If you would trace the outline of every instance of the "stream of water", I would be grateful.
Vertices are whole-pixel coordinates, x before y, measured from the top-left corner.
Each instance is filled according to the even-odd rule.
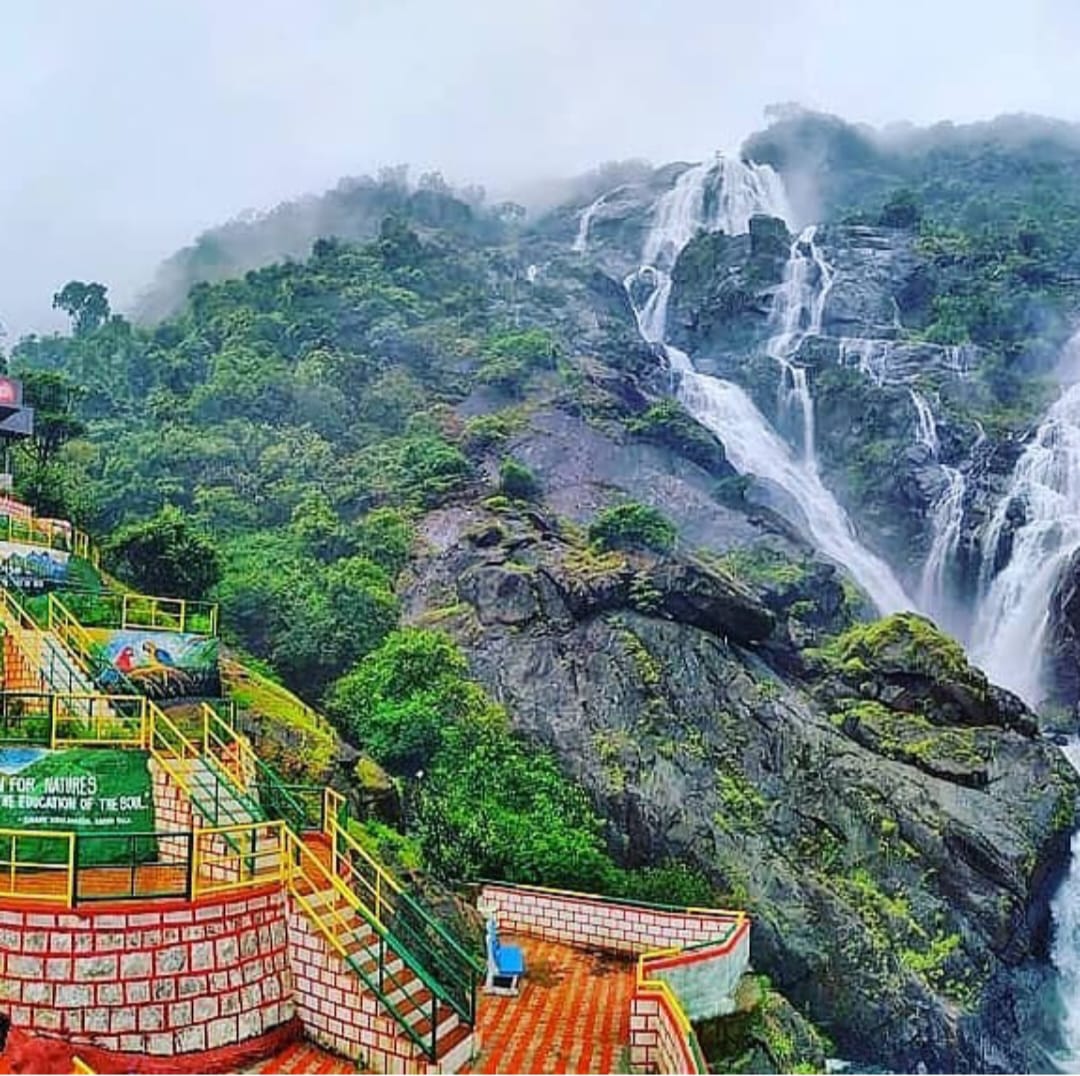
[[[625,281],[633,301],[635,281],[647,280],[653,287],[646,300],[634,308],[642,338],[663,348],[672,369],[678,374],[678,397],[691,414],[720,437],[735,469],[782,489],[788,502],[796,507],[798,518],[793,519],[819,550],[846,568],[883,613],[912,606],[888,565],[860,543],[848,516],[818,476],[813,449],[813,404],[803,370],[792,376],[792,391],[799,395],[804,416],[804,451],[798,459],[741,388],[730,382],[697,372],[687,354],[666,342],[667,313],[671,290],[670,271],[681,250],[700,229],[722,229],[732,235],[745,231],[754,212],[790,219],[780,182],[771,168],[723,158],[719,164],[706,162],[686,170],[655,205],[652,226],[644,242],[641,267]],[[783,364],[809,331],[820,331],[821,310],[831,273],[819,262],[812,230],[806,230],[793,246],[772,318],[779,330],[770,344],[770,353]],[[705,213],[709,183],[720,182],[713,214]]]

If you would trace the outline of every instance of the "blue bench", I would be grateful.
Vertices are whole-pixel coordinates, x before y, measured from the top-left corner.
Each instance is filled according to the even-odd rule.
[[[502,945],[499,941],[495,919],[491,916],[487,922],[487,975],[485,983],[485,992],[498,994],[515,995],[519,992],[521,978],[525,973],[525,964],[523,952],[518,946]]]

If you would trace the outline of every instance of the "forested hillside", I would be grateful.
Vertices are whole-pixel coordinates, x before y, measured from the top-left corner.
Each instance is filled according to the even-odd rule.
[[[103,539],[107,568],[146,590],[219,600],[228,644],[328,714],[348,749],[347,785],[397,789],[394,808],[371,820],[367,836],[401,864],[453,885],[487,875],[654,899],[744,905],[755,915],[754,962],[845,1056],[889,1066],[1005,1070],[1040,1066],[1056,1029],[1031,1026],[1056,986],[1050,960],[1050,900],[1067,867],[1078,779],[1021,698],[994,685],[924,613],[969,644],[977,604],[1033,518],[1010,477],[1061,376],[1059,358],[1079,311],[1080,152],[1073,128],[1020,123],[883,135],[810,113],[787,114],[746,144],[747,163],[612,167],[570,188],[583,194],[538,216],[390,174],[209,235],[173,260],[140,326],[112,312],[101,284],[71,281],[55,297],[73,321],[70,334],[20,340],[7,357],[38,409],[38,435],[17,471],[20,490],[42,513],[71,517]],[[772,1067],[822,1062],[824,1043],[793,1015],[801,1042],[767,1044]],[[790,205],[766,215],[758,187],[771,164]],[[901,597],[880,620],[861,565]],[[1071,705],[1074,686],[1057,676],[1048,693]],[[174,309],[175,283],[195,284]]]

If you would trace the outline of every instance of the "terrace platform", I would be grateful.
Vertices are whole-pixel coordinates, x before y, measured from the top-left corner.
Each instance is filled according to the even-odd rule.
[[[601,1073],[628,1072],[628,1050],[630,1038],[630,999],[635,984],[635,970],[632,961],[527,936],[506,936],[506,942],[523,948],[527,971],[518,997],[483,996],[480,1002],[478,1027],[481,1052],[470,1070],[476,1073]]]

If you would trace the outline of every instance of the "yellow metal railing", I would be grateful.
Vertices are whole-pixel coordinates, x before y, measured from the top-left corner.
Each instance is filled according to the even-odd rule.
[[[257,766],[255,753],[247,737],[237,733],[212,707],[203,702],[201,707],[203,751],[214,759],[229,778],[240,793],[247,795],[255,781]]]
[[[322,809],[323,821],[323,832],[332,837],[331,820],[338,821],[345,803],[345,796],[326,785],[323,790],[323,805]]]
[[[65,831],[0,829],[0,899],[5,897],[60,904],[70,907],[73,902],[75,870],[75,832]]]
[[[72,1068],[73,1076],[93,1076],[97,1072],[78,1056],[76,1054],[72,1059]]]
[[[359,913],[360,901],[354,892],[293,832],[285,826],[283,830],[286,856],[286,878],[290,891],[338,954],[347,959],[350,955],[342,939],[349,936],[355,928],[355,922],[350,919],[350,913]],[[322,900],[317,904],[310,898],[331,894],[331,901]],[[348,908],[348,912],[343,911],[342,907]]]
[[[380,925],[385,926],[384,915],[388,902],[392,908],[394,897],[402,895],[402,887],[338,822],[335,815],[327,820],[327,831],[331,840],[333,873],[344,880],[351,890],[356,893],[369,912]]]
[[[100,562],[100,555],[87,534],[61,521],[34,517],[22,518],[8,514],[0,514],[0,540],[59,550],[89,560],[96,568]]]
[[[50,594],[48,604],[48,628],[74,656],[85,673],[90,677],[93,666],[94,648],[95,644],[88,632],[62,601],[54,594]]]
[[[200,828],[195,831],[192,869],[193,899],[285,879],[287,862],[286,851],[286,836],[288,832],[282,821],[257,821],[210,828]]]
[[[127,629],[158,630],[216,636],[218,624],[218,606],[213,603],[174,598],[127,593],[123,595],[119,627]]]
[[[147,747],[152,756],[190,799],[192,795],[191,783],[178,764],[200,758],[200,748],[180,730],[174,722],[151,700],[146,700],[148,714]]]

